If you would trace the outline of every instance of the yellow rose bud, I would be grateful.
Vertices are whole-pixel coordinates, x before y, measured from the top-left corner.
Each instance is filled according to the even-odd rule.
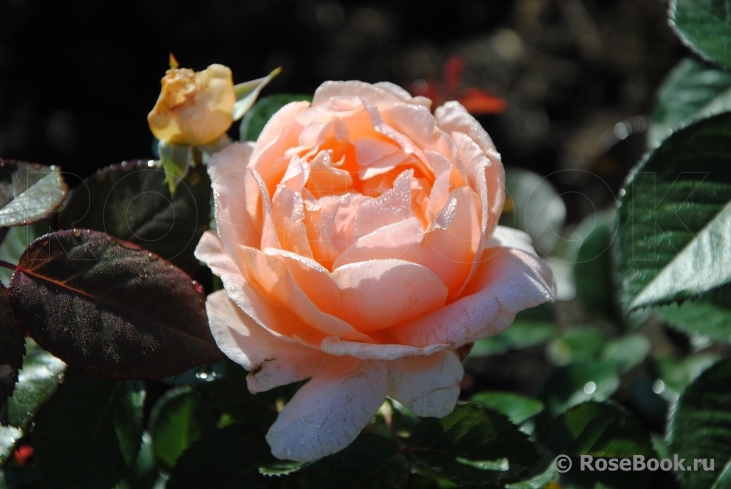
[[[218,64],[214,64],[199,73],[189,69],[170,68],[162,80],[162,89],[155,106],[148,116],[149,127],[157,139],[171,143],[198,146],[210,143],[226,132],[233,122],[232,111],[236,100],[231,71],[228,67]]]

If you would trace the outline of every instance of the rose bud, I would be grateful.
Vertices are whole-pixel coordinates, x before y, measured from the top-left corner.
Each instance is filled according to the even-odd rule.
[[[231,70],[227,67],[219,64],[214,64],[200,72],[182,68],[171,68],[161,80],[162,89],[155,106],[148,116],[149,127],[157,139],[170,143],[198,146],[210,143],[218,138],[228,130],[233,121],[232,113],[236,99]]]
[[[459,103],[449,102],[431,114],[429,99],[414,97],[391,83],[350,82],[328,82],[319,87],[312,102],[291,102],[271,117],[255,143],[235,143],[212,156],[208,168],[214,190],[217,233],[205,233],[195,252],[221,278],[225,289],[209,295],[206,308],[212,333],[223,353],[250,371],[246,382],[253,393],[310,378],[279,414],[266,437],[275,457],[307,462],[336,452],[353,442],[389,395],[420,417],[444,417],[455,408],[464,374],[460,354],[465,345],[502,332],[512,323],[517,312],[554,299],[551,269],[538,257],[525,233],[497,225],[505,198],[504,168],[489,135]]]

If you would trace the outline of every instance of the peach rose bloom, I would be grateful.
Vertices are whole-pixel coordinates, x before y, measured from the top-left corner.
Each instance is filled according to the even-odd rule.
[[[222,351],[249,371],[248,389],[255,393],[308,378],[266,434],[274,457],[306,462],[339,451],[353,441],[389,395],[419,416],[444,417],[455,408],[464,371],[456,348],[505,330],[519,311],[554,299],[552,271],[536,254],[526,234],[497,225],[505,197],[503,165],[489,136],[461,105],[450,101],[431,114],[428,99],[413,97],[392,83],[326,82],[316,90],[313,102],[293,102],[280,109],[268,122],[256,143],[235,144],[214,155],[208,166],[214,190],[218,234],[206,232],[195,253],[222,279],[225,289],[208,296],[207,310],[212,333]]]
[[[157,139],[171,143],[201,146],[212,142],[224,134],[233,122],[232,114],[236,98],[231,70],[224,65],[214,64],[201,72],[185,69],[172,68],[166,72],[166,76],[161,81],[162,89],[155,106],[148,116],[148,122],[151,130]]]

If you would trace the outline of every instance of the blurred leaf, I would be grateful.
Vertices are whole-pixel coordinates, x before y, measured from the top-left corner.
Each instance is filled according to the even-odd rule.
[[[174,468],[166,487],[168,489],[193,489],[210,488],[223,489],[258,488],[265,487],[268,479],[258,473],[258,464],[266,458],[271,458],[270,450],[263,436],[240,424],[233,424],[220,429],[215,429],[208,433],[183,454]]]
[[[611,363],[622,373],[626,372],[638,365],[645,359],[650,351],[651,346],[649,341],[645,336],[638,334],[631,334],[615,339],[610,340],[604,347],[602,353],[602,358]]]
[[[59,216],[60,229],[82,228],[101,231],[120,239],[131,242],[170,261],[192,275],[199,269],[199,262],[192,254],[209,222],[211,185],[204,167],[191,168],[173,197],[163,183],[166,174],[154,162],[138,160],[109,166],[99,171],[70,193],[67,204]]]
[[[214,412],[197,392],[184,388],[178,388],[166,392],[164,396],[158,400],[152,412],[150,420],[150,434],[152,438],[153,451],[156,458],[168,470],[175,466],[176,462],[186,449],[198,440],[206,433],[215,428],[218,418]]]
[[[649,132],[649,147],[653,148],[659,145],[661,141],[674,131],[686,125],[692,121],[702,119],[731,109],[731,73],[721,69],[714,65],[700,60],[694,57],[687,57],[673,69],[658,91],[658,97]]]
[[[208,363],[222,357],[211,335],[204,307],[205,299],[201,288],[182,272],[164,261],[149,257],[148,252],[125,246],[103,233],[77,230],[52,233],[35,241],[21,259],[10,286],[11,303],[26,332],[43,347],[63,359],[66,363],[90,374],[114,378],[159,378],[186,370],[197,364]],[[164,302],[158,299],[164,290]]]
[[[55,391],[62,378],[66,365],[53,355],[37,346],[32,340],[26,339],[26,354],[22,368],[19,372],[18,379],[13,395],[9,398],[3,411],[3,422],[24,429]]]
[[[42,479],[47,483],[53,482],[54,487],[77,487],[110,488],[120,481],[134,461],[139,450],[142,433],[142,409],[144,394],[141,382],[115,381],[89,377],[81,373],[70,370],[56,394],[37,417],[33,433],[34,458]]]
[[[703,56],[720,63],[731,68],[731,54],[726,47],[731,43],[731,12],[727,0],[672,0],[670,4],[670,17],[677,32],[683,42]]]
[[[716,480],[711,488],[712,489],[726,489],[731,488],[731,463],[727,463],[727,465],[723,469],[721,473]]]
[[[500,413],[508,417],[513,424],[520,424],[541,412],[544,408],[541,401],[509,392],[491,391],[489,392],[481,392],[472,397],[471,401],[483,405]]]
[[[194,159],[191,146],[171,143],[161,140],[158,143],[158,150],[164,175],[164,181],[168,186],[168,191],[171,196],[175,197],[177,185],[185,178]]]
[[[562,478],[573,480],[591,487],[596,483],[600,483],[607,487],[622,489],[645,488],[652,472],[646,471],[631,472],[621,471],[581,471],[579,455],[591,455],[594,459],[631,458],[635,455],[641,455],[647,459],[655,456],[649,433],[627,410],[613,405],[594,402],[588,402],[572,408],[549,425],[539,438],[539,443],[547,448],[555,455],[568,455],[572,460],[572,467]]]
[[[18,440],[24,435],[23,431],[13,426],[0,426],[0,466],[5,466],[6,462],[12,457]]]
[[[601,212],[588,217],[581,224],[573,233],[572,240],[580,241],[574,264],[573,275],[577,296],[586,310],[593,315],[614,324],[622,324],[623,322],[618,296],[619,285],[614,275],[611,251],[611,246],[615,236],[613,229],[614,212]]]
[[[17,264],[21,256],[31,242],[38,238],[38,237],[51,231],[48,220],[43,220],[34,224],[7,228],[6,233],[0,244],[0,260],[13,264]],[[14,271],[0,266],[0,281],[7,287]]]
[[[555,481],[557,481],[559,476],[552,463],[546,471],[530,479],[520,482],[509,484],[505,487],[508,489],[568,489],[563,486],[559,486]]]
[[[216,381],[226,375],[226,362],[222,360],[214,363],[201,365],[193,368],[176,376],[163,378],[162,381],[169,385],[178,386],[183,386],[194,385]]]
[[[342,451],[318,461],[313,467],[312,487],[327,489],[337,489],[344,488],[363,489],[402,488],[407,481],[409,473],[409,465],[405,456],[399,452],[393,441],[377,435],[362,434],[353,443]],[[305,476],[305,471],[299,473]]]
[[[629,310],[644,307],[665,304],[696,297],[708,291],[722,287],[731,281],[731,255],[727,252],[731,247],[731,148],[731,114],[722,114],[696,123],[671,135],[634,170],[621,198],[619,206],[619,229],[616,248],[623,284],[624,302]]]
[[[24,225],[43,219],[53,212],[62,203],[67,191],[67,187],[61,176],[60,169],[54,166],[48,167],[36,164],[0,159],[0,227]]]
[[[719,342],[731,343],[731,290],[724,289],[704,295],[702,299],[653,308],[653,312],[674,328],[689,334],[701,334]]]
[[[234,87],[236,98],[232,114],[234,121],[238,120],[246,114],[252,107],[262,89],[276,76],[281,72],[281,68],[277,67],[265,77],[239,84]]]
[[[415,428],[408,442],[417,461],[439,474],[458,484],[502,484],[518,480],[535,466],[539,458],[536,448],[526,435],[501,414],[475,403],[459,404],[452,413],[441,419],[425,418]]]
[[[8,290],[0,284],[0,406],[4,404],[6,400],[13,392],[18,376],[18,371],[22,366],[25,350],[24,337],[11,307],[8,295]]]
[[[574,328],[566,332],[549,344],[547,351],[549,358],[558,365],[565,365],[573,363],[585,363],[594,361],[598,358],[607,341],[607,337],[603,334],[596,330],[591,328]]]
[[[619,387],[619,379],[614,367],[607,362],[595,363],[560,367],[551,372],[545,381],[537,397],[543,401],[549,414],[557,415],[576,405],[590,400],[601,401],[608,399]]]
[[[675,401],[684,388],[719,358],[715,355],[705,353],[701,353],[689,357],[683,360],[678,360],[671,357],[659,357],[654,359],[654,363],[658,371],[660,379],[663,384],[658,387],[659,393],[669,401]]]
[[[158,479],[159,475],[158,467],[156,465],[152,448],[152,443],[149,434],[145,433],[142,438],[142,443],[138,454],[132,469],[125,479],[116,486],[115,489],[152,489]]]
[[[240,126],[240,136],[242,141],[256,141],[269,119],[282,107],[290,102],[301,101],[312,101],[312,96],[305,95],[285,94],[279,94],[261,98],[246,115]]]
[[[507,193],[505,209],[500,217],[500,224],[522,230],[529,234],[535,247],[539,252],[547,255],[556,247],[561,238],[559,234],[563,226],[566,215],[566,209],[562,199],[549,181],[544,177],[530,171],[514,168],[506,168],[505,184]]]
[[[684,390],[672,414],[668,431],[669,451],[686,460],[686,467],[691,466],[695,459],[714,460],[714,471],[697,470],[687,471],[680,471],[676,473],[684,489],[699,489],[711,487],[718,476],[718,472],[731,460],[731,389],[731,359],[725,358],[707,369]]]
[[[503,353],[511,349],[523,349],[543,343],[547,341],[555,336],[555,326],[550,323],[536,323],[532,324],[523,322],[511,325],[505,332],[493,337],[476,341],[469,355],[475,357]]]

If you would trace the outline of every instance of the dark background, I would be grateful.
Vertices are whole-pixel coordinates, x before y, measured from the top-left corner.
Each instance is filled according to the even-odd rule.
[[[197,2],[189,0],[104,1],[0,0],[0,157],[59,165],[83,178],[104,165],[128,159],[151,157],[152,138],[145,117],[153,106],[172,50],[182,66],[201,70],[213,62],[231,66],[237,83],[262,76],[280,64],[284,71],[263,93],[309,93],[327,79],[388,80],[409,88],[416,79],[439,75],[445,58],[459,54],[467,64],[462,85],[485,88],[509,101],[509,110],[504,114],[479,118],[494,139],[506,165],[524,166],[545,175],[563,169],[594,171],[616,188],[643,149],[643,142],[623,143],[609,159],[604,152],[619,140],[612,133],[618,121],[634,122],[629,128],[641,133],[645,120],[636,118],[651,112],[656,86],[685,52],[667,23],[667,3],[657,0],[460,0],[446,2],[404,1],[212,0]],[[578,171],[552,174],[553,182],[565,191],[587,184]],[[582,217],[569,206],[569,217]]]

